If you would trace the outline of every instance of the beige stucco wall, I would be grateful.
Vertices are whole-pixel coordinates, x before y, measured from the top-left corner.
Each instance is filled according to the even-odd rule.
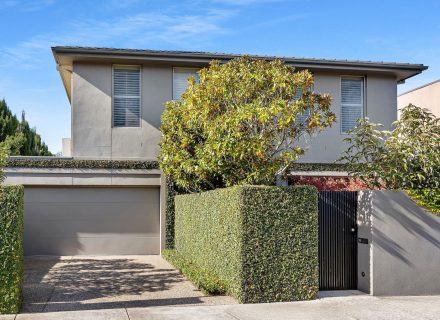
[[[72,129],[72,156],[78,158],[148,159],[154,159],[157,155],[160,138],[160,116],[163,111],[165,102],[172,99],[172,65],[155,66],[146,64],[142,65],[142,121],[141,128],[112,128],[111,121],[111,110],[112,64],[95,64],[75,63],[73,70]],[[388,129],[397,116],[397,108],[396,104],[397,90],[396,78],[389,76],[364,74],[366,83],[365,96],[365,114],[373,121],[383,123]],[[300,162],[334,162],[346,148],[342,140],[348,136],[340,133],[340,122],[329,129],[315,137],[304,139],[303,144],[308,150],[305,155],[301,157]],[[341,76],[350,74],[328,73],[315,71],[315,91],[329,93],[333,98],[332,109],[339,119],[340,113],[340,92]]]
[[[308,137],[302,145],[307,148],[306,153],[300,158],[300,162],[333,162],[338,159],[348,146],[343,140],[349,135],[341,133],[341,126],[339,121],[341,109],[341,76],[350,76],[346,74],[330,73],[321,73],[315,72],[315,91],[323,93],[329,93],[332,97],[332,104],[331,108],[337,117],[337,122],[331,127],[313,137]],[[397,104],[396,100],[397,94],[397,83],[395,78],[390,76],[376,75],[365,75],[365,88],[364,115],[374,122],[383,124],[385,129],[389,129],[391,125],[397,118]]]
[[[160,137],[160,116],[163,111],[163,103],[172,98],[172,67],[142,66],[142,97],[141,126],[137,128],[112,128],[112,101],[111,97],[112,85],[112,64],[97,64],[75,63],[73,70],[72,125],[72,154],[75,158],[114,159],[156,159]]]
[[[440,117],[440,80],[438,81],[426,86],[407,93],[403,94],[398,97],[398,108],[400,109],[406,106],[411,103],[420,107],[429,109],[432,113],[438,117]]]
[[[358,289],[376,296],[397,295],[425,295],[440,294],[440,280],[438,271],[440,267],[440,217],[428,212],[413,201],[403,191],[364,191],[359,194],[358,213],[358,238],[368,238],[368,244],[358,243]],[[361,272],[366,273],[363,278]]]

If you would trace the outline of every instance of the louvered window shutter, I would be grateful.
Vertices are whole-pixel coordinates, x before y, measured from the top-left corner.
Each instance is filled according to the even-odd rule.
[[[341,132],[346,133],[357,126],[357,120],[363,116],[364,102],[364,78],[342,78],[341,83]]]
[[[141,83],[141,69],[137,66],[122,66],[120,67],[114,67],[113,72],[113,127],[140,127]]]
[[[310,111],[308,108],[302,115],[298,116],[297,116],[296,120],[298,124],[305,124],[306,122],[306,121],[310,115]],[[298,100],[300,99],[302,94],[302,90],[300,89],[298,89],[298,90],[294,97],[294,100]]]
[[[187,82],[189,77],[194,77],[198,83],[199,80],[198,69],[190,68],[174,68],[173,71],[173,100],[180,100],[181,96],[186,90],[188,86],[188,82]]]

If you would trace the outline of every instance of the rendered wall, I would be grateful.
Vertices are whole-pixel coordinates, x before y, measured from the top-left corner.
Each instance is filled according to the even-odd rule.
[[[359,280],[359,289],[375,295],[421,295],[440,294],[440,217],[430,213],[419,207],[402,191],[371,191],[369,196],[364,195],[364,201],[360,203],[360,212],[359,216],[363,215],[367,223],[363,225],[364,235],[370,228],[370,237],[371,241],[369,245],[358,244],[359,254],[359,269],[370,270],[369,286],[365,281]]]
[[[169,65],[153,65],[143,64],[142,69],[142,119],[140,128],[112,128],[111,116],[112,102],[111,96],[112,86],[112,63],[100,64],[75,63],[73,70],[72,127],[72,156],[76,158],[137,159],[153,159],[157,156],[160,137],[160,116],[164,109],[164,103],[172,98],[172,73],[173,67]],[[397,118],[397,106],[396,98],[397,84],[395,78],[389,75],[359,74],[365,77],[365,107],[364,114],[373,121],[383,123],[387,129]],[[348,135],[340,133],[340,123],[336,122],[332,127],[312,138],[306,138],[302,143],[308,150],[305,155],[300,158],[300,162],[333,162],[339,158],[342,152],[346,150],[346,146],[343,140]],[[341,77],[348,74],[315,71],[315,91],[329,94],[333,97],[332,108],[338,119],[340,118],[341,90]]]
[[[337,122],[331,127],[313,137],[303,141],[303,145],[308,149],[305,154],[300,158],[300,162],[313,162],[328,163],[336,161],[346,149],[348,145],[343,141],[348,135],[341,133],[341,125],[339,121],[341,112],[341,77],[347,74],[325,73],[320,73],[316,72],[314,90],[321,93],[329,93],[332,97],[332,101],[331,110],[336,114]],[[365,90],[364,115],[370,118],[371,121],[383,124],[385,129],[389,129],[393,121],[397,120],[397,83],[394,77],[382,75],[366,75],[365,80],[366,87]]]
[[[172,67],[142,66],[142,95],[141,126],[137,128],[112,128],[112,64],[95,64],[75,63],[73,76],[72,119],[72,156],[76,158],[111,159],[155,159],[158,153],[160,137],[160,116],[163,111],[164,103],[172,98]]]
[[[358,243],[358,270],[357,274],[358,282],[358,289],[366,293],[370,293],[371,272],[370,261],[371,242],[372,238],[371,231],[371,206],[373,193],[369,191],[358,191],[358,216],[357,220],[358,228],[358,239],[367,239],[368,243]]]
[[[401,95],[398,98],[398,108],[400,109],[406,106],[411,103],[415,105],[420,107],[427,108],[438,117],[440,117],[440,79],[438,81],[415,90]]]

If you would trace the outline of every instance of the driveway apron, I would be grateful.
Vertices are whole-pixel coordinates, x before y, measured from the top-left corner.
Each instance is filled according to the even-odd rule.
[[[227,296],[207,296],[188,281],[174,268],[159,256],[113,256],[109,257],[101,256],[74,256],[72,257],[27,257],[25,261],[24,282],[24,302],[22,312],[28,313],[41,312],[87,310],[112,309],[159,306],[235,304],[235,300]]]

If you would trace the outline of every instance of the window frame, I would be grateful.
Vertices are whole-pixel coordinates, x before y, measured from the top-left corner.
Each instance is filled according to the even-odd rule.
[[[342,75],[341,74],[339,83],[340,105],[340,110],[339,114],[340,118],[340,134],[343,135],[349,135],[348,131],[343,131],[342,112],[342,105],[343,107],[342,96],[342,80],[347,79],[363,80],[362,81],[362,86],[361,99],[362,103],[361,110],[361,117],[359,118],[364,118],[365,116],[366,100],[366,76],[362,75],[356,76],[358,75]],[[345,105],[351,105],[353,106],[355,104],[344,104]]]
[[[134,64],[112,64],[111,98],[112,102],[111,115],[111,125],[112,129],[137,129],[142,128],[142,114],[143,116],[142,107],[142,103],[143,99],[142,88],[143,78],[142,73],[142,65]],[[114,73],[115,69],[124,69],[124,67],[128,69],[129,68],[139,68],[139,124],[136,126],[115,126],[114,121],[114,103],[115,99],[114,88]]]
[[[301,125],[305,125],[306,120],[309,116],[310,118],[310,111],[308,108],[307,112],[308,111],[306,115],[306,113],[300,116],[297,116],[296,119],[296,123]],[[313,93],[314,91],[314,85],[313,83],[310,89]],[[294,99],[295,101],[299,99],[295,99],[295,97],[294,96]],[[302,96],[302,91],[300,88],[300,90]],[[314,73],[313,74],[312,72],[313,76],[315,76]]]
[[[175,70],[178,69],[195,70],[196,72],[196,73],[202,69],[203,68],[193,67],[187,67],[177,66],[173,66],[172,69],[172,93],[171,91],[172,96],[172,100],[177,101],[181,99],[176,99],[174,98],[175,84],[175,80],[174,82],[175,76]]]

